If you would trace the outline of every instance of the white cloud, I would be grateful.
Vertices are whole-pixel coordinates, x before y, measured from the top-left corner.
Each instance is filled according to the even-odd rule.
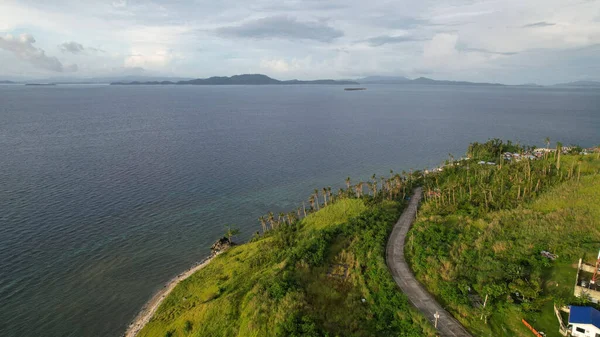
[[[514,0],[492,1],[454,0],[444,2],[403,0],[382,2],[366,2],[357,0],[305,1],[262,0],[258,2],[227,0],[215,2],[184,0],[166,2],[114,0],[57,0],[50,2],[40,1],[0,0],[0,34],[30,32],[36,37],[35,48],[49,54],[45,69],[52,65],[53,52],[70,51],[57,54],[60,63],[78,63],[81,76],[100,73],[108,69],[137,66],[153,71],[185,76],[229,75],[242,72],[274,72],[288,77],[309,78],[327,77],[342,78],[368,74],[417,76],[426,71],[430,77],[460,79],[464,76],[475,76],[471,80],[487,80],[487,72],[511,63],[512,80],[525,72],[524,66],[506,61],[525,55],[557,53],[600,44],[600,1],[562,0]],[[0,65],[0,76],[16,68],[17,62],[22,73],[39,71],[40,63],[25,62],[13,52],[0,51],[4,65]],[[553,78],[552,74],[567,73],[538,67],[538,78]],[[590,62],[588,66],[590,76],[600,79],[600,69]],[[570,56],[566,56],[552,66],[568,69]],[[75,45],[63,46],[66,41],[76,41],[84,50]],[[106,52],[91,52],[94,47]]]
[[[14,36],[10,34],[0,35],[0,49],[2,49],[12,53],[19,59],[29,63],[33,66],[42,69],[56,72],[71,71],[77,71],[77,65],[64,66],[56,57],[46,55],[45,51],[34,46],[35,38],[30,34],[25,33],[18,36]]]
[[[169,65],[169,63],[178,56],[171,51],[166,49],[158,49],[154,50],[146,48],[133,48],[130,54],[125,58],[124,62],[124,66],[128,68],[134,68],[139,67],[141,68],[155,70],[163,68]]]
[[[260,67],[268,72],[285,73],[298,68],[298,63],[294,61],[290,63],[283,59],[263,59],[260,63]]]

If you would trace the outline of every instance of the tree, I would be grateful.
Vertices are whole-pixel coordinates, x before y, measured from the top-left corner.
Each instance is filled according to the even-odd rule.
[[[320,190],[316,189],[314,191],[314,195],[315,201],[314,199],[316,206],[316,208],[318,211],[320,207],[319,202],[319,191]]]
[[[269,212],[268,214],[268,218],[270,225],[271,229],[274,229],[276,226],[274,218],[274,216],[273,212]]]
[[[260,216],[258,219],[261,224],[262,230],[263,228],[263,233],[266,232],[266,220],[264,216]]]
[[[346,183],[347,188],[348,190],[350,189],[351,181],[350,177],[347,177],[345,181]]]
[[[278,223],[279,222],[283,222],[284,226],[286,224],[285,215],[286,217],[285,213],[281,212],[279,214],[278,220],[279,219]]]
[[[231,225],[226,225],[226,233],[225,233],[228,239],[229,243],[233,243],[232,238],[234,236],[240,233],[240,230],[234,226],[233,229]]]
[[[327,198],[327,188],[325,187],[323,187],[322,191],[325,207],[328,205]]]

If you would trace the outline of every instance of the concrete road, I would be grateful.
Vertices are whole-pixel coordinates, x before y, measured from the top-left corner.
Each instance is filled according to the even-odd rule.
[[[386,251],[386,261],[395,281],[403,292],[406,294],[410,301],[433,325],[435,321],[435,312],[439,314],[437,325],[437,329],[440,336],[447,337],[461,336],[472,337],[465,328],[444,309],[440,304],[436,302],[432,295],[428,293],[416,279],[409,267],[405,259],[404,253],[406,236],[416,216],[418,206],[422,196],[422,187],[414,189],[414,194],[406,208],[395,225],[391,234],[388,240]]]

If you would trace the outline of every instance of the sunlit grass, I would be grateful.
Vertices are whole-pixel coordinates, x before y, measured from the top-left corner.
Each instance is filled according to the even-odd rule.
[[[349,218],[356,217],[367,209],[362,199],[343,199],[315,213],[309,215],[302,221],[307,228],[322,229],[329,226],[333,226],[341,224],[347,221]]]

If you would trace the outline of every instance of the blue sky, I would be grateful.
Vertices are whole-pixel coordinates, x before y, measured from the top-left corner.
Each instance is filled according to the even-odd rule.
[[[486,1],[464,0],[440,1],[268,0],[252,1],[230,0],[211,1],[189,0],[155,1],[113,0],[52,0],[1,0],[0,5],[0,78],[41,77],[82,77],[128,75],[203,77],[247,73],[263,73],[279,79],[350,78],[372,75],[401,75],[413,78],[421,76],[444,79],[499,82],[513,84],[533,82],[545,84],[578,80],[600,80],[600,0],[504,0]]]

